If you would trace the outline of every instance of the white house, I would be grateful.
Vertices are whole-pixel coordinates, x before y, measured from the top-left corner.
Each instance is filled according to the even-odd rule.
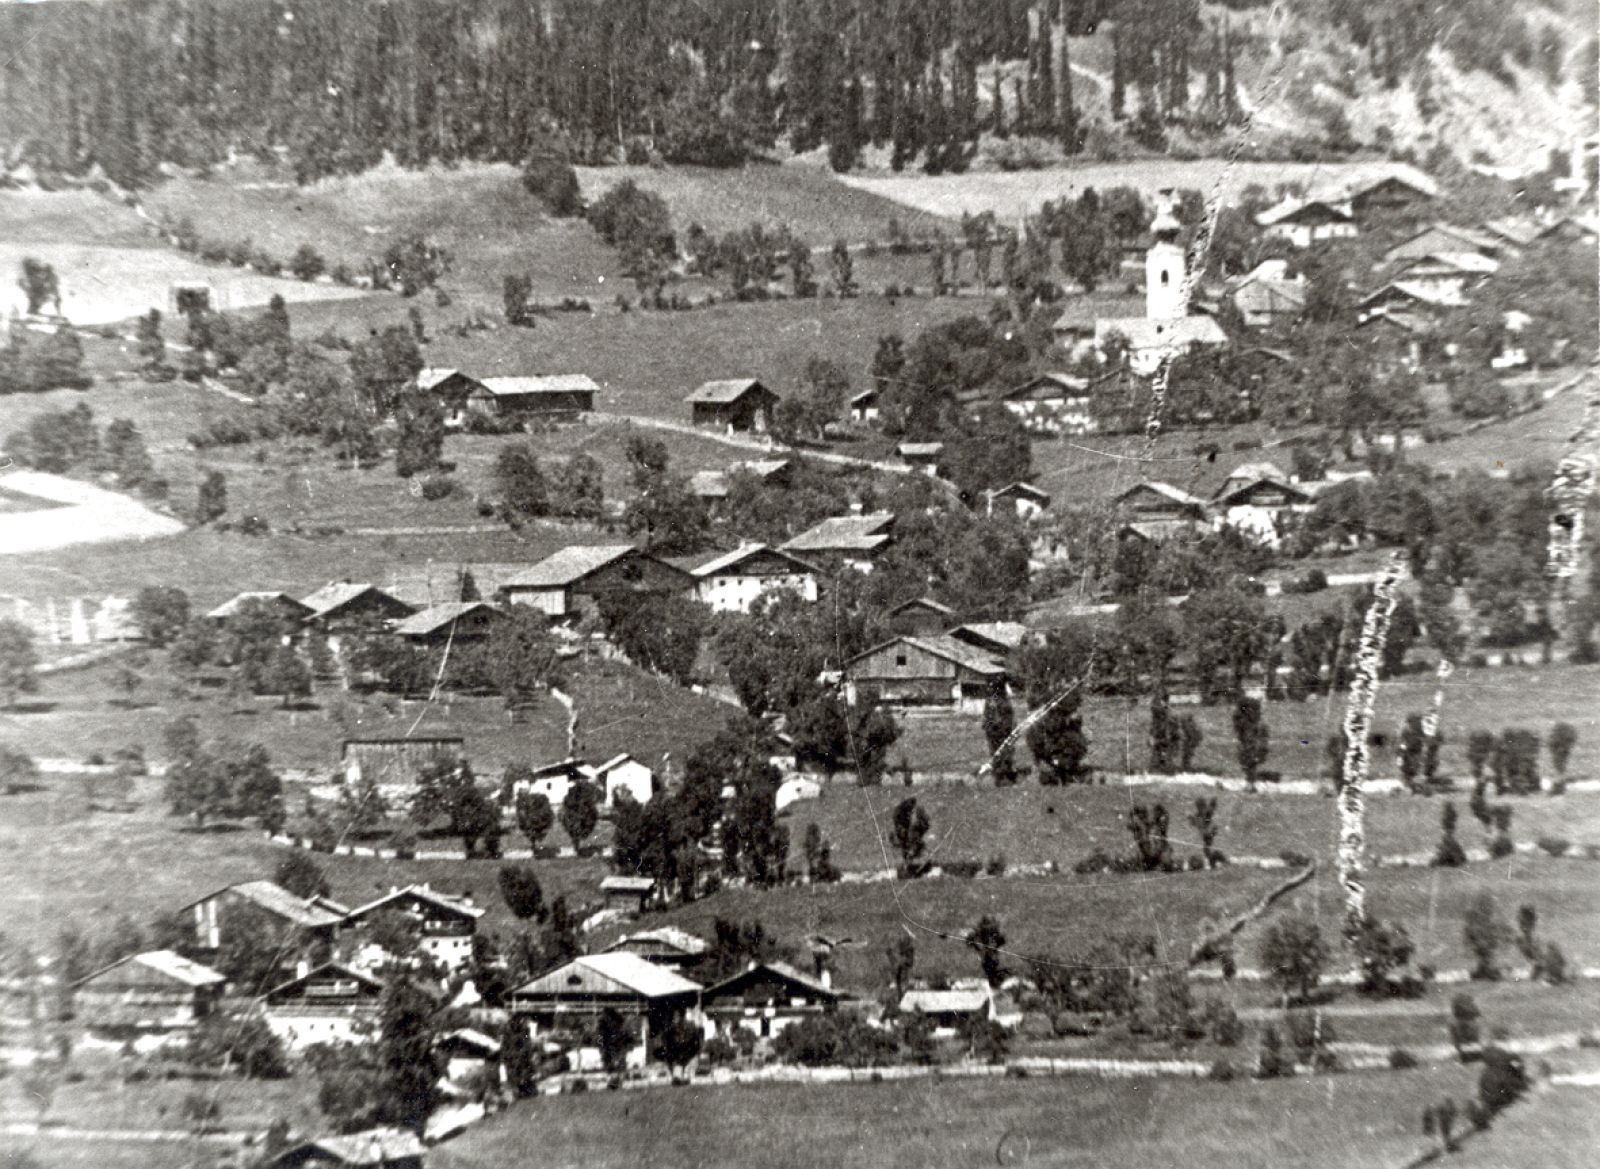
[[[621,794],[625,793],[639,804],[647,804],[655,793],[655,776],[652,770],[624,752],[593,769],[594,780],[603,785],[605,807],[613,807]]]
[[[993,515],[997,507],[1003,511],[1009,508],[1020,518],[1026,520],[1037,516],[1049,507],[1052,498],[1049,493],[1029,483],[1019,481],[987,493],[989,514]]]
[[[1229,527],[1260,543],[1274,547],[1279,544],[1294,516],[1310,512],[1315,504],[1312,495],[1280,474],[1260,474],[1242,478],[1236,471],[1212,502],[1218,528]]]
[[[744,545],[730,552],[712,554],[672,562],[694,577],[694,598],[717,612],[748,612],[763,596],[786,589],[807,602],[817,601],[819,568],[791,553],[757,543]]]
[[[292,1053],[320,1044],[341,1044],[358,1045],[372,1042],[377,1034],[383,985],[379,980],[351,966],[329,962],[311,969],[301,964],[294,978],[266,992],[261,1010],[267,1026]]]
[[[512,793],[513,799],[525,792],[543,795],[554,808],[559,808],[564,802],[575,783],[579,781],[593,782],[596,770],[583,761],[573,757],[534,769],[530,778],[517,782]]]
[[[1354,237],[1359,233],[1351,205],[1348,201],[1288,198],[1256,216],[1256,223],[1266,236],[1284,239],[1295,248],[1307,248],[1316,243]]]
[[[424,884],[392,889],[390,893],[351,911],[345,922],[345,928],[357,927],[378,913],[399,913],[412,920],[418,929],[418,947],[447,970],[458,969],[470,960],[477,921],[486,912],[467,897],[454,897]]]

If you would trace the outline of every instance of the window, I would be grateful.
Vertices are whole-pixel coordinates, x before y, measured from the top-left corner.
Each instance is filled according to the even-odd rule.
[[[1170,282],[1169,272],[1163,268],[1160,275],[1160,284],[1164,287],[1168,286]]]
[[[895,660],[895,665],[899,668],[903,668],[907,666],[907,656],[904,650],[896,651]]]

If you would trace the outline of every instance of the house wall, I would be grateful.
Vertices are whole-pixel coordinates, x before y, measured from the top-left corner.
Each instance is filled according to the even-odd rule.
[[[568,594],[565,588],[530,588],[508,587],[504,590],[507,601],[512,604],[525,605],[536,609],[552,617],[563,617],[568,611]]]
[[[268,1007],[264,1013],[264,1019],[268,1027],[290,1052],[300,1052],[318,1044],[339,1044],[362,1045],[374,1042],[378,1033],[379,1010],[375,1004],[358,1008]]]
[[[1007,410],[1032,432],[1050,434],[1083,434],[1098,430],[1098,422],[1091,412],[1089,397],[1009,401],[1005,403]]]
[[[463,746],[420,740],[346,745],[343,763],[346,783],[357,784],[369,779],[384,787],[412,787],[417,783],[421,770],[443,758],[456,762],[463,758]]]
[[[620,793],[625,791],[640,805],[648,803],[654,794],[654,774],[649,768],[635,760],[628,760],[605,774],[605,801],[607,807],[613,806]]]
[[[149,981],[112,978],[118,971],[108,972],[106,981],[79,987],[74,996],[75,1015],[79,1024],[91,1029],[177,1030],[190,1028],[211,1012],[215,1000],[212,992],[170,983],[151,972]]]
[[[815,602],[819,593],[815,576],[808,573],[723,573],[698,581],[695,587],[696,599],[707,605],[715,612],[747,612],[762,597],[771,592],[787,589],[794,592],[808,602]]]
[[[692,419],[695,424],[729,428],[733,430],[764,432],[769,428],[771,403],[764,395],[748,393],[731,403],[692,403]]]

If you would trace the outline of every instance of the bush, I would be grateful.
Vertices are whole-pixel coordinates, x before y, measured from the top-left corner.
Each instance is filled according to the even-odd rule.
[[[420,492],[424,499],[430,501],[437,501],[447,498],[453,494],[456,488],[456,482],[452,476],[441,474],[427,476],[421,483]]]
[[[1007,869],[1007,861],[1004,853],[998,853],[990,857],[985,867],[985,872],[992,877],[1003,876]]]
[[[1293,849],[1280,850],[1279,857],[1289,867],[1295,869],[1303,868],[1310,864],[1312,858]]]
[[[1515,850],[1513,842],[1508,834],[1500,831],[1492,839],[1489,848],[1491,857],[1497,859],[1511,855]]]
[[[1320,568],[1313,567],[1302,576],[1286,580],[1283,585],[1283,593],[1288,594],[1309,594],[1323,591],[1328,588],[1328,581],[1326,573]]]
[[[1418,1060],[1410,1051],[1404,1048],[1397,1047],[1390,1049],[1388,1056],[1388,1064],[1391,1069],[1398,1070],[1408,1070],[1418,1067]]]
[[[959,858],[940,862],[940,868],[946,876],[962,879],[973,879],[984,869],[982,863],[972,858]]]
[[[1219,1082],[1230,1082],[1239,1078],[1240,1073],[1234,1064],[1226,1059],[1218,1059],[1211,1066],[1208,1072],[1208,1079]]]
[[[1563,838],[1551,836],[1541,836],[1537,843],[1539,849],[1555,859],[1563,856],[1570,850],[1570,842]]]

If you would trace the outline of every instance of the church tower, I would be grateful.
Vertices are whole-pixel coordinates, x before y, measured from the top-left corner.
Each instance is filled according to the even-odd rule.
[[[1146,268],[1147,318],[1153,320],[1174,320],[1187,316],[1187,305],[1184,287],[1186,258],[1181,241],[1181,226],[1176,218],[1174,197],[1171,189],[1163,189],[1158,196],[1155,216],[1151,225],[1153,240],[1147,253]]]

